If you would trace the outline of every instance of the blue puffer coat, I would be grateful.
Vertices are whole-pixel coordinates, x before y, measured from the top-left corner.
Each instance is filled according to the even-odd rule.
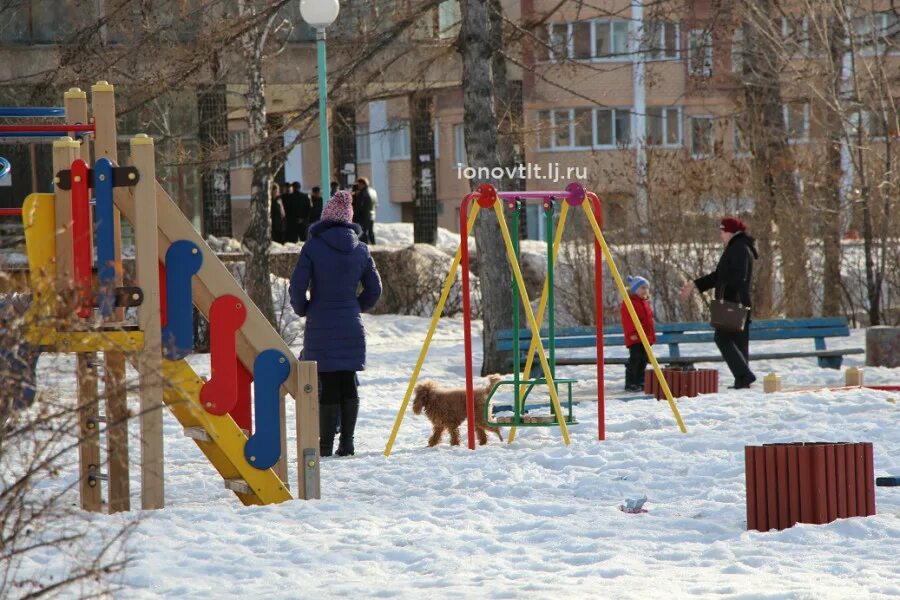
[[[365,332],[360,314],[373,308],[382,293],[381,280],[367,246],[358,240],[362,230],[359,225],[335,221],[318,221],[310,226],[308,241],[303,245],[289,288],[292,309],[300,316],[307,318],[304,336],[303,360],[318,361],[318,371],[323,372],[363,370],[366,362]],[[356,293],[361,282],[362,292]],[[307,301],[307,289],[311,295]]]

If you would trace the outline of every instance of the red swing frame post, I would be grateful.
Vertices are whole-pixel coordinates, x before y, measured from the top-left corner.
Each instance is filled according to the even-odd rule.
[[[575,182],[567,186],[565,191],[550,191],[498,192],[491,184],[481,184],[477,191],[467,194],[461,202],[459,214],[460,222],[460,242],[462,277],[462,301],[464,332],[464,356],[466,380],[467,444],[470,450],[475,450],[474,405],[474,382],[472,353],[470,280],[469,276],[468,227],[469,208],[472,200],[476,200],[481,208],[490,208],[499,200],[504,198],[535,199],[544,200],[552,198],[566,200],[572,206],[579,206],[586,200],[590,200],[595,219],[602,224],[602,212],[599,198],[591,192],[587,192],[581,184]],[[599,241],[594,239],[595,261],[595,288],[596,334],[598,389],[598,440],[605,440],[605,411],[603,321],[602,275],[602,253]]]

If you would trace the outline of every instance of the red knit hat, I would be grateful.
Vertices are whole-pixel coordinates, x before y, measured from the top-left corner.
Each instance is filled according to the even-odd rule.
[[[720,229],[728,233],[746,232],[746,224],[739,219],[732,217],[727,217],[722,219],[720,226]]]

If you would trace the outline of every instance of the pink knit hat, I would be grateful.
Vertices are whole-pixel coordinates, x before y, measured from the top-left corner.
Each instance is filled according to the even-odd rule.
[[[335,193],[328,202],[322,212],[321,219],[335,221],[350,223],[353,217],[352,198],[350,194],[346,191],[341,190]]]

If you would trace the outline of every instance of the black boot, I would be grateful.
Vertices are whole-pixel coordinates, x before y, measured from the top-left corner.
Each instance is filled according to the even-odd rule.
[[[341,430],[338,449],[335,454],[338,456],[345,456],[354,455],[354,434],[359,408],[359,403],[358,399],[348,399],[342,401],[340,414],[341,424]]]
[[[319,409],[320,441],[320,457],[327,457],[332,456],[338,416],[340,413],[340,406],[336,404],[323,404],[319,403]]]

